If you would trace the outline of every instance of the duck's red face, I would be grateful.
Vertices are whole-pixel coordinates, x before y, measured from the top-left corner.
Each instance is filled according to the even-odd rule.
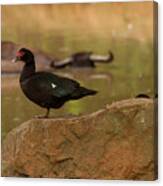
[[[20,58],[24,56],[25,52],[21,51],[19,51],[16,53],[16,57]]]
[[[14,62],[21,61],[28,63],[29,62],[32,60],[33,60],[34,57],[31,51],[30,51],[27,49],[24,48],[20,49],[18,52],[17,50],[16,57],[14,60]]]
[[[13,58],[13,62],[15,62],[22,61],[25,54],[25,52],[20,50],[16,52],[16,56],[14,60]]]

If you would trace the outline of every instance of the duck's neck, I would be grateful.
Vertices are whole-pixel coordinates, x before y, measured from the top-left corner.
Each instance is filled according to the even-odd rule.
[[[26,62],[21,73],[20,80],[21,81],[22,81],[29,78],[31,76],[35,73],[35,63],[34,58],[33,60],[27,63]]]

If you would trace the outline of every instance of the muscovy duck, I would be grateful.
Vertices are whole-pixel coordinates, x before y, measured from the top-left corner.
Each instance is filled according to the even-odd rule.
[[[68,78],[61,77],[57,75],[47,72],[36,72],[35,69],[35,61],[33,53],[29,50],[25,48],[21,48],[16,54],[16,57],[14,61],[20,61],[24,62],[24,66],[20,76],[20,85],[23,92],[27,97],[28,99],[42,107],[46,108],[48,110],[43,118],[47,118],[49,114],[49,112],[51,108],[60,108],[66,101],[79,99],[85,96],[97,94],[97,91],[88,89],[83,87],[77,82]]]

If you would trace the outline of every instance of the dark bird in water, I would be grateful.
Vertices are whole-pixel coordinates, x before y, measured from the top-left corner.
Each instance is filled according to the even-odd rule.
[[[148,98],[146,99],[151,98],[153,98],[148,95],[146,94],[141,93],[143,94],[140,94],[136,95],[135,99],[136,98]],[[152,97],[157,99],[158,97],[158,93],[155,93],[154,97]]]
[[[95,67],[95,63],[97,62],[104,63],[109,63],[113,61],[114,57],[112,52],[110,50],[108,54],[108,55],[105,56],[93,54],[92,52],[80,52],[76,53],[69,57],[63,60],[57,61],[52,61],[51,66],[51,67],[56,68],[63,68],[67,66],[74,67]]]
[[[34,56],[30,50],[23,48],[16,53],[16,57],[14,61],[20,61],[24,62],[24,66],[20,76],[20,85],[22,90],[27,97],[28,99],[42,107],[46,108],[47,110],[46,114],[43,117],[47,118],[49,114],[50,109],[53,108],[59,108],[67,101],[72,100],[76,100],[89,95],[93,95],[97,93],[97,91],[88,89],[83,87],[77,82],[73,80],[67,78],[61,77],[51,73],[47,72],[36,72],[35,69],[35,61]]]
[[[147,98],[147,99],[151,97],[146,94],[142,94],[144,93],[136,95],[135,99],[136,98]]]

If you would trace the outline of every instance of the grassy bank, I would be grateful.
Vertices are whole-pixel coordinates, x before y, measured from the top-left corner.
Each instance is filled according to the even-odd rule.
[[[48,44],[54,49],[52,45],[62,45],[62,50],[66,50],[66,46],[70,47],[74,44],[68,40],[78,40],[79,45],[81,40],[84,40],[84,37],[91,38],[89,42],[96,42],[98,39],[104,42],[104,40],[109,40],[113,41],[118,39],[119,41],[129,39],[135,39],[141,41],[148,41],[152,39],[153,33],[153,19],[152,21],[153,13],[153,2],[140,2],[135,3],[101,3],[95,4],[91,3],[87,4],[70,4],[38,5],[8,5],[2,6],[2,40],[9,40],[21,43],[29,44],[30,46],[39,47],[47,51],[50,50],[46,45]],[[51,43],[48,43],[50,39]],[[85,45],[86,43],[82,44]]]

